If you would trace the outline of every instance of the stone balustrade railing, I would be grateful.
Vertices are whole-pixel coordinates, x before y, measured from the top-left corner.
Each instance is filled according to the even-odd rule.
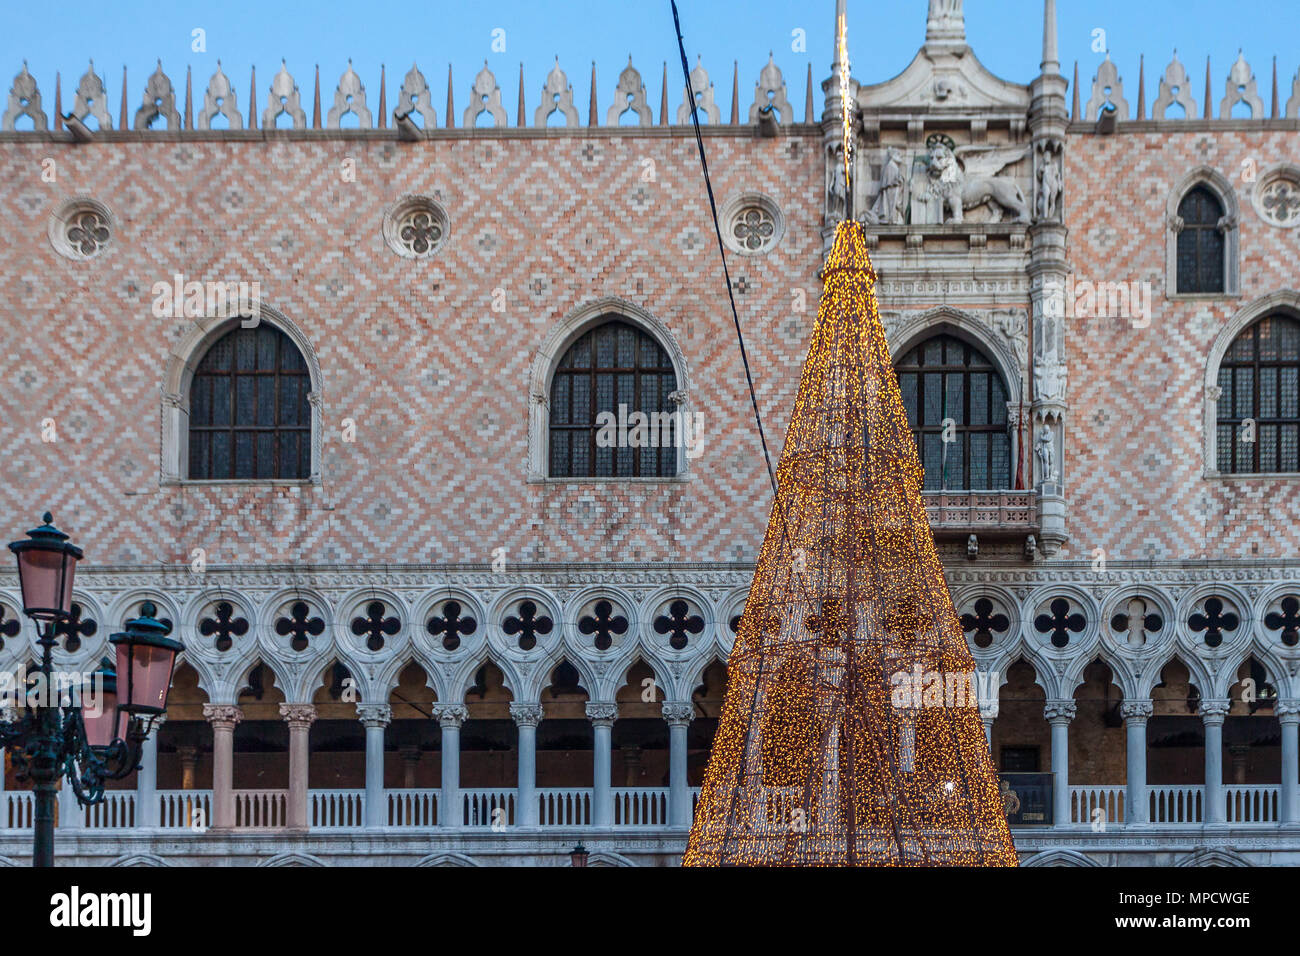
[[[1204,826],[1204,787],[1200,785],[1149,785],[1150,826]],[[669,787],[633,788],[616,787],[612,789],[615,827],[667,829]],[[310,790],[311,826],[314,831],[358,830],[364,826],[365,791],[361,789]],[[1224,785],[1229,825],[1274,826],[1279,822],[1280,788],[1276,785]],[[517,795],[513,788],[461,790],[462,826],[507,831],[514,826]],[[160,829],[201,834],[211,826],[211,790],[158,791]],[[588,827],[592,825],[592,788],[537,788],[539,827]],[[1094,823],[1094,811],[1103,810],[1107,830],[1124,827],[1125,785],[1083,785],[1070,787],[1070,826],[1083,827]],[[423,789],[387,789],[388,829],[397,830],[438,827],[440,791]],[[285,824],[287,789],[235,790],[237,828],[243,829],[281,829]],[[137,829],[139,809],[136,790],[109,791],[104,802],[83,811],[81,826],[91,831]],[[34,808],[31,791],[0,792],[0,830],[31,830]],[[772,804],[774,825],[787,801],[779,794]],[[692,805],[699,799],[699,788],[692,788]]]

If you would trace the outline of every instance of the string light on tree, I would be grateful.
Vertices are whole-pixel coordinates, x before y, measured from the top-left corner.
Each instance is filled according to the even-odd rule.
[[[952,604],[922,502],[923,471],[907,421],[875,299],[874,276],[861,223],[840,222],[824,272],[824,290],[777,475],[777,496],[729,663],[726,698],[683,864],[690,865],[1017,865],[974,695],[940,693],[897,706],[899,675],[923,673],[942,689],[970,686],[975,668]]]

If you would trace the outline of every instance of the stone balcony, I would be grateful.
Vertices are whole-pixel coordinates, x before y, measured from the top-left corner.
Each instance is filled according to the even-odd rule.
[[[1012,537],[1037,533],[1040,527],[1037,493],[1031,490],[1014,491],[926,491],[922,495],[932,531],[937,535],[971,535],[994,537]]]

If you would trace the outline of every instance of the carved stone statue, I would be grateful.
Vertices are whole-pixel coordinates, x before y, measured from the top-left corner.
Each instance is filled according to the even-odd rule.
[[[886,150],[885,162],[881,172],[880,188],[871,211],[876,222],[895,226],[904,222],[904,198],[905,182],[900,163],[900,158],[897,150],[891,147]]]
[[[826,208],[826,218],[828,223],[836,223],[846,218],[846,188],[844,176],[843,147],[835,144],[827,152],[829,169]]]
[[[946,138],[932,137],[928,145],[929,195],[939,200],[940,221],[963,222],[963,211],[987,205],[993,214],[993,221],[1001,221],[1003,211],[1012,213],[1018,222],[1031,222],[1030,212],[1021,189],[1013,180],[999,175],[1005,167],[1023,158],[1031,147],[1001,147],[967,146],[954,148]]]
[[[1035,449],[1039,464],[1041,482],[1055,482],[1057,478],[1054,457],[1054,440],[1052,429],[1046,424],[1042,424],[1035,443]]]
[[[1039,173],[1038,214],[1040,221],[1058,221],[1060,217],[1059,210],[1059,203],[1062,187],[1062,180],[1057,161],[1049,155],[1044,157],[1044,161]]]

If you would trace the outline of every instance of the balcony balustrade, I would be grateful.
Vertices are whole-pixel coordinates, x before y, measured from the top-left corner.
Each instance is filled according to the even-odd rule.
[[[1152,785],[1148,787],[1149,827],[1201,827],[1206,822],[1203,785]],[[517,796],[514,788],[466,789],[459,792],[461,828],[506,831],[516,826]],[[1070,818],[1066,827],[1093,827],[1103,820],[1106,828],[1124,828],[1126,795],[1124,785],[1070,786]],[[613,828],[668,829],[669,788],[613,788]],[[365,827],[365,791],[361,789],[310,790],[310,818],[312,831],[356,830]],[[1280,821],[1280,787],[1276,785],[1225,785],[1227,823],[1232,826],[1273,827]],[[390,789],[385,792],[388,831],[441,827],[441,791],[434,789]],[[171,831],[201,833],[211,827],[212,790],[169,790],[156,793],[159,804],[158,828]],[[592,827],[593,788],[538,788],[538,827],[549,828]],[[277,830],[286,827],[288,789],[282,789],[235,790],[236,830]],[[138,797],[135,790],[108,791],[104,803],[82,810],[76,828],[99,831],[140,829]],[[35,811],[31,791],[0,792],[0,830],[30,831]],[[779,822],[788,801],[779,793],[768,805],[773,822]],[[692,806],[699,800],[699,788],[692,788]]]

